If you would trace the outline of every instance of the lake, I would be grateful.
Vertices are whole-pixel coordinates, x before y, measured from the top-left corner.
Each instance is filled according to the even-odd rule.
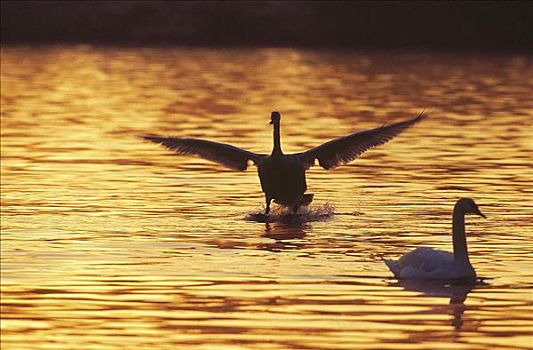
[[[2,349],[533,349],[533,169],[533,62],[531,56],[346,50],[98,47],[82,46],[2,46],[1,53],[1,265]],[[199,158],[180,156],[137,137],[146,133],[202,138],[232,144],[262,154],[272,150],[271,110],[280,110],[283,151],[300,152],[339,136],[416,116],[426,107],[428,118],[384,145],[370,150],[353,162],[329,172],[317,166],[307,171],[308,192],[315,194],[312,210],[328,212],[326,219],[300,223],[260,223],[244,219],[264,209],[264,199],[254,166],[239,173]],[[487,220],[470,214],[466,220],[470,259],[481,280],[475,285],[430,284],[397,282],[381,259],[395,258],[419,245],[451,250],[451,214],[455,201],[463,196],[475,199]]]

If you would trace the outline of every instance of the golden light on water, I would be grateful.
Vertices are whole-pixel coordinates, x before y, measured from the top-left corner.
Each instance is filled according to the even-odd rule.
[[[462,349],[531,348],[531,233],[533,228],[532,165],[533,76],[528,57],[510,56],[401,54],[384,56],[372,53],[276,49],[249,49],[245,50],[100,48],[77,46],[32,48],[2,47],[1,105],[2,261],[2,349],[116,349],[120,348],[313,349]],[[336,212],[330,220],[299,225],[263,224],[243,220],[247,214],[261,210],[263,199],[255,168],[239,174],[197,158],[177,157],[136,137],[148,133],[207,138],[266,154],[271,150],[270,111],[282,112],[282,141],[285,152],[299,152],[338,136],[414,116],[430,105],[429,118],[385,145],[368,152],[350,165],[329,172],[313,167],[308,174],[308,186],[318,206],[330,203]],[[456,198],[473,197],[489,219],[466,218],[470,258],[485,283],[473,287],[408,285],[394,281],[380,258],[397,256],[419,245],[451,250],[450,215]]]

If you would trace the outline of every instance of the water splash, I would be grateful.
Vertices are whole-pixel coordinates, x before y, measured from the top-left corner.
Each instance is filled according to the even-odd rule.
[[[289,208],[280,206],[272,209],[269,214],[264,214],[264,207],[258,212],[249,213],[245,216],[245,220],[266,223],[280,222],[289,223],[302,223],[316,221],[322,221],[327,220],[333,217],[335,208],[331,203],[325,203],[324,204],[312,205],[305,207],[300,207],[297,213],[295,215]]]

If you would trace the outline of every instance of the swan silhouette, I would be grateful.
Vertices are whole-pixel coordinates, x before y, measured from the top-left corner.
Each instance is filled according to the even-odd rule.
[[[426,247],[420,247],[410,252],[405,254],[398,260],[385,260],[385,264],[389,267],[395,278],[402,279],[418,279],[425,280],[430,279],[441,280],[476,279],[476,273],[469,260],[465,232],[465,214],[470,213],[476,214],[485,218],[485,216],[479,209],[476,203],[471,198],[461,198],[456,202],[453,212],[453,222],[452,226],[453,238],[453,253]]]
[[[231,169],[242,171],[246,169],[250,160],[257,166],[262,189],[265,194],[266,205],[265,214],[269,213],[272,200],[279,204],[291,208],[295,214],[299,207],[307,205],[312,201],[313,195],[304,193],[307,189],[305,171],[315,164],[315,159],[325,169],[330,169],[342,164],[347,164],[372,147],[382,145],[425,117],[423,112],[414,118],[400,122],[352,134],[335,139],[301,153],[289,154],[284,154],[281,149],[280,130],[280,113],[275,111],[271,113],[271,123],[273,127],[273,149],[270,155],[258,154],[230,145],[201,139],[159,136],[155,135],[143,135],[142,138],[162,145],[180,155],[196,155],[208,160],[218,163]]]

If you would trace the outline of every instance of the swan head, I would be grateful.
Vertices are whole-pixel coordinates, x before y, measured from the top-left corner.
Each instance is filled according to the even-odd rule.
[[[476,214],[484,218],[486,218],[486,217],[479,209],[477,205],[472,198],[462,198],[457,201],[455,207],[465,214],[468,213]]]
[[[279,112],[275,111],[274,110],[271,114],[271,119],[270,124],[276,124],[280,122],[281,117]]]

